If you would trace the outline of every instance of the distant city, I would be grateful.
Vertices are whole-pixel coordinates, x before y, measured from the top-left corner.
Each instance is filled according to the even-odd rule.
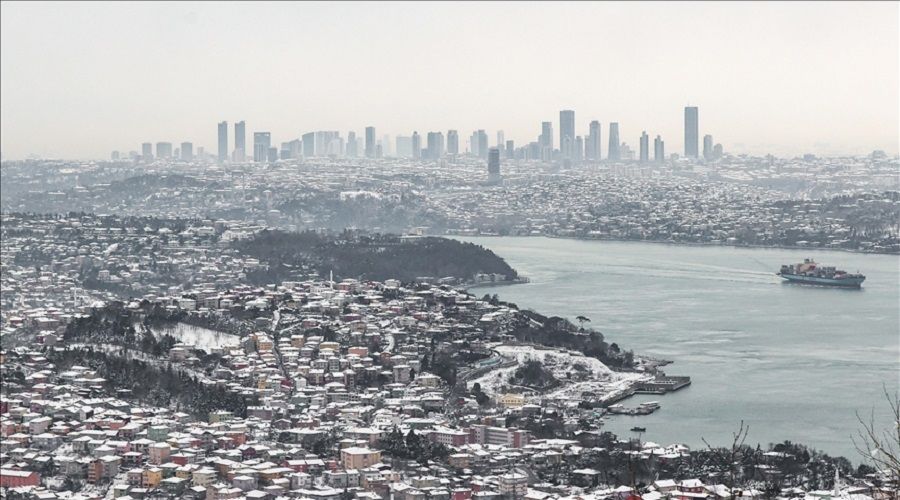
[[[2,155],[0,163],[0,500],[900,500],[900,156],[898,152],[898,2],[2,2]]]
[[[392,139],[389,135],[377,136],[376,127],[367,125],[362,138],[351,130],[344,138],[339,131],[313,131],[274,147],[270,131],[253,132],[251,148],[247,147],[246,121],[235,122],[231,134],[228,121],[219,122],[217,128],[217,149],[213,155],[200,146],[195,153],[193,142],[181,142],[178,148],[171,142],[142,142],[140,151],[133,150],[125,154],[118,150],[111,153],[111,160],[128,159],[147,162],[157,159],[192,161],[196,159],[215,159],[218,163],[267,162],[314,157],[378,158],[391,157],[431,160],[466,154],[486,160],[493,175],[499,175],[499,159],[558,161],[568,166],[581,162],[613,161],[666,162],[665,142],[659,134],[653,140],[652,159],[648,133],[644,130],[638,138],[639,148],[637,154],[619,137],[619,122],[609,122],[607,130],[607,145],[603,146],[602,123],[591,119],[586,134],[578,134],[574,110],[560,110],[557,139],[552,121],[542,122],[536,140],[517,146],[514,141],[505,139],[503,130],[498,130],[493,142],[484,128],[473,131],[461,148],[458,130],[419,132],[414,130],[411,135],[398,135]],[[712,134],[703,135],[701,144],[698,106],[684,107],[684,158],[710,161],[723,157],[723,145],[714,142]],[[681,156],[672,152],[667,159],[676,160]]]

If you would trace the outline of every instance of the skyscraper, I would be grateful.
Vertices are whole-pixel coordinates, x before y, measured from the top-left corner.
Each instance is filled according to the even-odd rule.
[[[664,146],[664,142],[658,134],[654,141],[654,160],[658,163],[663,163],[665,160]]]
[[[560,150],[564,159],[572,159],[574,155],[575,137],[575,116],[573,110],[562,110],[559,115],[560,125]]]
[[[245,161],[246,157],[246,148],[245,123],[244,120],[234,123],[235,147],[233,157],[235,161]]]
[[[499,148],[493,147],[495,148],[489,148],[488,155],[488,174],[489,182],[498,182],[500,179],[500,153]]]
[[[698,158],[699,124],[698,111],[698,107],[684,107],[684,152],[686,157],[691,158]]]
[[[289,158],[296,159],[300,159],[302,156],[302,142],[300,139],[296,139],[289,142],[288,145]]]
[[[713,149],[714,148],[713,137],[708,134],[703,136],[703,155],[704,159],[708,161],[713,159],[714,156]]]
[[[264,162],[268,160],[269,156],[269,150],[271,146],[271,138],[269,132],[255,132],[254,135],[254,157],[253,155],[254,162]]]
[[[619,137],[619,127],[617,122],[611,122],[609,126],[609,134],[608,157],[609,161],[617,161],[621,159]]]
[[[142,143],[142,160],[146,162],[152,161],[153,157],[153,147],[152,143],[146,142],[148,143]]]
[[[578,161],[582,161],[584,158],[584,142],[582,136],[578,135],[580,136],[576,136],[574,144],[573,160]]]
[[[181,160],[186,161],[193,161],[193,146],[191,142],[182,142],[180,148],[180,156]]]
[[[156,154],[157,158],[172,158],[172,144],[168,142],[157,142],[156,145]]]
[[[217,159],[218,163],[223,163],[226,161],[228,153],[228,126],[227,121],[223,121],[218,124],[218,154]]]
[[[595,120],[590,122],[589,127],[589,134],[587,138],[587,143],[585,148],[586,152],[586,158],[589,160],[601,160],[601,126],[599,121]]]
[[[488,158],[488,138],[485,130],[481,129],[477,131],[478,147],[478,153],[479,157],[484,158]]]
[[[375,148],[376,144],[375,135],[375,128],[371,126],[365,128],[365,156],[368,158],[375,158]]]
[[[339,156],[343,153],[344,142],[340,135],[338,131],[333,131],[328,133],[326,137],[327,140],[326,145],[327,154],[334,157]]]
[[[317,156],[327,156],[328,153],[327,146],[330,139],[325,131],[315,131],[315,148]]]
[[[346,157],[356,158],[358,154],[357,141],[356,135],[354,131],[350,131],[348,134],[346,149]]]
[[[412,159],[421,159],[421,140],[419,134],[414,130],[412,137]]]
[[[303,134],[301,138],[302,142],[303,152],[303,156],[308,158],[316,156],[315,139],[315,132],[308,132],[310,133]]]
[[[444,155],[444,140],[442,132],[429,132],[427,135],[427,146],[428,158],[432,160],[438,160]]]
[[[497,147],[502,150],[505,146],[505,138],[504,133],[502,130],[498,130],[496,134],[497,140]]]
[[[514,159],[515,157],[515,150],[514,141],[512,140],[506,140],[505,144],[505,148],[506,158],[509,159]]]
[[[542,130],[539,142],[541,148],[549,148],[552,152],[554,145],[552,125],[552,122],[548,122],[544,121],[546,122],[542,122]]]
[[[649,160],[649,137],[645,130],[644,132],[643,130],[640,140],[639,158],[641,163],[647,163]]]
[[[553,133],[552,122],[548,122],[544,121],[541,126],[541,133],[538,139],[539,158],[544,161],[548,161],[552,160],[553,152]]]
[[[451,155],[457,155],[459,152],[459,145],[458,130],[448,130],[447,139],[447,153]]]

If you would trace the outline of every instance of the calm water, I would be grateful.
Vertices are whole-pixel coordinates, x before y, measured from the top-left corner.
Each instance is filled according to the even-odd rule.
[[[900,257],[820,251],[679,246],[645,243],[624,243],[541,238],[475,237],[462,239],[488,247],[532,280],[529,284],[472,289],[475,294],[498,293],[501,298],[542,313],[569,317],[588,316],[591,326],[605,333],[607,340],[637,352],[675,361],[665,369],[671,375],[691,375],[693,386],[665,396],[639,396],[626,401],[627,406],[649,400],[660,400],[663,408],[651,416],[611,418],[606,428],[624,436],[634,424],[648,428],[644,440],[702,446],[701,437],[713,444],[727,444],[742,419],[750,425],[749,442],[763,444],[791,440],[850,458],[856,464],[860,459],[850,439],[859,427],[855,411],[867,414],[875,407],[876,419],[888,426],[888,413],[883,394],[883,383],[893,393],[900,385]],[[847,290],[784,284],[773,273],[784,263],[794,263],[811,256],[821,263],[864,273],[868,277],[862,290]]]

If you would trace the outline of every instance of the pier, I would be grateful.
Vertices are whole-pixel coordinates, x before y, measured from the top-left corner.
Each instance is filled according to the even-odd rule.
[[[689,376],[663,376],[658,376],[652,381],[640,383],[635,390],[634,394],[663,394],[676,391],[685,387],[691,384],[691,380]]]

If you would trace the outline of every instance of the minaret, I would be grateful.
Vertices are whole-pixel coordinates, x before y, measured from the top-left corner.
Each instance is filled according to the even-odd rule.
[[[835,472],[833,489],[832,498],[835,499],[840,498],[840,493],[839,480],[840,482],[839,473],[839,468],[835,464]]]

